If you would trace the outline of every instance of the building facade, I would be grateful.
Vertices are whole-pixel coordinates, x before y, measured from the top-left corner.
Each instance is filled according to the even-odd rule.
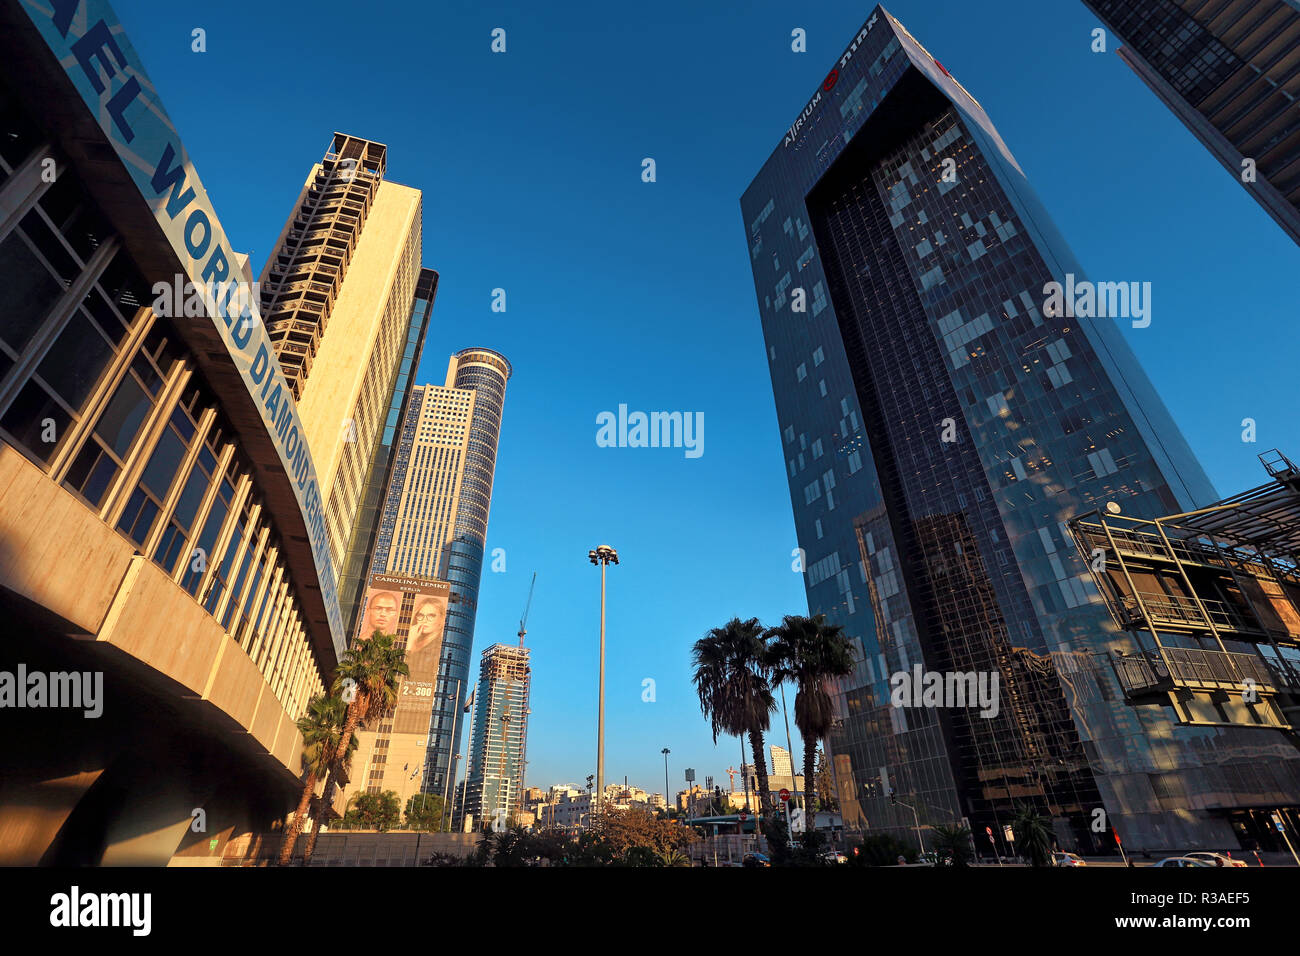
[[[1119,56],[1266,211],[1294,241],[1300,243],[1300,104],[1300,4],[1295,0],[1083,0],[1122,43]]]
[[[29,697],[28,709],[6,710],[6,733],[0,747],[0,863],[159,865],[173,857],[218,858],[231,835],[269,829],[297,802],[302,740],[294,722],[332,677],[344,642],[317,474],[303,421],[259,316],[246,257],[235,253],[142,63],[108,3],[47,6],[0,1],[0,488],[0,608],[9,624],[0,657],[3,673],[59,675],[60,687],[84,691],[72,708]],[[192,828],[195,807],[204,811],[204,829]]]
[[[371,564],[372,573],[407,574],[449,582],[451,595],[434,698],[423,789],[438,794],[451,792],[466,697],[470,688],[470,658],[505,390],[512,369],[503,356],[485,348],[461,349],[450,358],[444,385],[415,386],[401,428]]]
[[[376,436],[354,522],[354,527],[339,579],[339,594],[344,623],[350,633],[354,633],[367,571],[371,568],[373,554],[381,547],[380,537],[387,492],[400,458],[396,453],[402,424],[406,419],[415,388],[413,382],[421,358],[438,282],[438,273],[429,269],[421,269],[416,285],[405,344],[390,388],[388,409],[381,428]]]
[[[336,132],[323,159],[313,166],[260,277],[260,295],[266,327],[307,428],[307,440],[320,469],[327,532],[335,575],[342,579],[347,555],[362,553],[374,536],[377,511],[364,508],[365,494],[385,478],[386,464],[382,459],[383,436],[394,403],[402,404],[397,388],[417,319],[426,325],[437,281],[421,271],[421,191],[385,180],[387,150],[385,145]],[[358,582],[354,577],[341,605],[345,622],[355,618]],[[413,305],[423,275],[423,312]]]
[[[477,829],[483,829],[500,819],[502,825],[520,808],[524,786],[531,673],[528,648],[495,643],[484,651],[481,658],[479,679],[475,692],[475,714],[471,739],[464,812],[472,818]]]
[[[1159,707],[1129,707],[1105,658],[1127,641],[1111,624],[1064,524],[1072,516],[1112,500],[1139,517],[1189,509],[1215,498],[1214,490],[1133,356],[1117,319],[1051,305],[1050,284],[1087,280],[979,103],[891,16],[878,6],[783,137],[741,200],[775,397],[810,611],[824,613],[860,645],[856,674],[836,683],[837,722],[828,745],[846,824],[908,831],[912,812],[890,804],[890,792],[921,809],[929,825],[962,820],[997,832],[1027,802],[1051,817],[1061,847],[1105,850],[1111,826],[1130,847],[1233,846],[1227,815],[1243,805],[1276,803],[1300,787],[1295,753],[1259,768],[1260,732],[1175,726]],[[912,674],[980,678],[997,691],[987,708],[940,697],[938,707],[894,695]]]

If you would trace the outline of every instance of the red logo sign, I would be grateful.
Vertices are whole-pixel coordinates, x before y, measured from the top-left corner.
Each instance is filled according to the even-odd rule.
[[[828,75],[825,80],[822,88],[824,92],[829,92],[835,85],[838,79],[838,70],[833,69]]]

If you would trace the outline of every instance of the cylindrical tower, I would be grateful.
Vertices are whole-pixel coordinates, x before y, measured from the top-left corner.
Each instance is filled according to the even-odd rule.
[[[505,392],[513,368],[504,356],[485,347],[460,350],[452,357],[446,385],[475,392],[475,396],[453,532],[440,557],[437,576],[451,584],[451,601],[448,611],[426,762],[425,790],[442,793],[460,737],[463,713],[455,696],[457,687],[470,688],[470,658]]]

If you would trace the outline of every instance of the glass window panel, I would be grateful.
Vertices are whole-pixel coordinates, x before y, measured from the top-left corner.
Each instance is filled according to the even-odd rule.
[[[118,465],[108,453],[104,451],[93,437],[88,439],[74,461],[64,479],[64,483],[78,492],[96,507],[100,506],[111,482],[118,470]]]
[[[62,279],[64,288],[82,271],[80,267],[36,209],[32,209],[21,221],[21,228],[35,247],[45,258],[58,278]]]
[[[185,453],[186,446],[172,429],[166,427],[142,475],[142,485],[161,499],[165,497]]]
[[[137,354],[131,364],[131,368],[137,374],[149,393],[156,396],[162,386],[163,378],[147,355],[142,352]]]
[[[0,244],[0,288],[3,292],[3,299],[0,305],[0,336],[15,352],[21,352],[34,335],[44,317],[62,294],[63,288],[41,263],[20,235],[16,231]]]
[[[192,471],[179,496],[174,511],[174,518],[187,530],[191,527],[196,513],[210,482],[210,476],[200,467],[196,467]]]
[[[120,345],[127,331],[127,324],[114,307],[110,305],[98,289],[93,287],[81,304],[95,321],[99,328],[115,346]]]
[[[190,560],[181,584],[191,595],[195,594],[210,560],[212,548],[228,513],[228,502],[218,497],[213,503],[212,508],[206,521],[196,547],[202,550],[205,557],[203,570],[196,569],[194,560]]]
[[[148,535],[159,510],[157,504],[138,487],[129,500],[118,523],[118,530],[125,532],[137,545],[141,544]]]
[[[152,401],[129,374],[124,378],[96,424],[95,431],[120,458],[124,458],[152,405]]]
[[[112,348],[85,314],[78,309],[36,370],[39,375],[71,408],[80,411],[113,355]]]
[[[5,90],[0,96],[0,156],[12,167],[16,167],[39,144],[41,137],[37,127],[29,121],[24,111],[19,108],[16,99]]]
[[[71,417],[47,390],[34,381],[29,381],[18,394],[0,420],[1,425],[39,459],[44,462],[49,461],[72,421]]]

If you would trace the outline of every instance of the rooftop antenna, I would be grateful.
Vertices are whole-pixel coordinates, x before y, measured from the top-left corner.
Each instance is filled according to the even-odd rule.
[[[529,593],[520,623],[518,634],[520,649],[524,644],[524,638],[526,634],[526,621],[531,604],[536,578],[536,572],[534,572],[531,579]]]

